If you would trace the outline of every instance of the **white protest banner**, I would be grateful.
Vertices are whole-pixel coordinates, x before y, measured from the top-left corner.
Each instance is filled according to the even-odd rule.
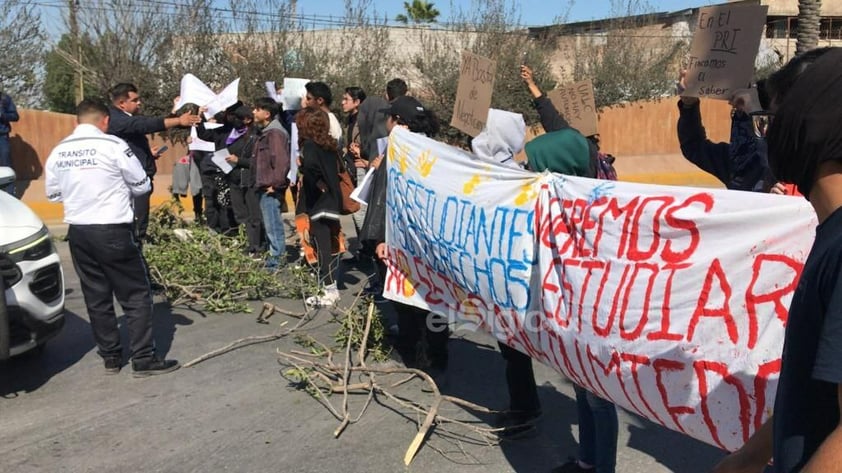
[[[780,365],[787,310],[812,241],[816,223],[813,211],[804,199],[755,193],[636,184],[545,174],[538,175],[477,160],[467,153],[398,128],[392,132],[388,153],[387,242],[390,257],[384,296],[444,314],[464,328],[481,328],[505,343],[556,369],[581,386],[661,425],[730,451],[741,446],[771,413]]]
[[[485,125],[490,107],[496,71],[496,61],[472,53],[468,51],[463,51],[457,93],[452,116],[451,125],[471,136],[475,136],[481,133]]]
[[[701,8],[699,10],[687,66],[686,90],[681,95],[728,100],[737,89],[748,87],[753,75],[755,59],[757,55],[768,9],[767,5],[737,5],[730,4]]]
[[[305,85],[311,81],[307,79],[293,78],[285,78],[283,82],[283,88],[281,96],[284,110],[300,110],[302,107],[302,100],[306,93]]]
[[[598,117],[596,109],[593,85],[589,79],[562,86],[554,90],[547,95],[561,115],[576,129],[585,136],[598,134]]]

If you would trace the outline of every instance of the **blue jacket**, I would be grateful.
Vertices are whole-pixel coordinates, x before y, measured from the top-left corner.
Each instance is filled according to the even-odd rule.
[[[747,191],[768,192],[776,181],[769,166],[767,158],[767,146],[765,140],[754,133],[751,117],[742,112],[735,112],[732,119],[730,143],[715,143],[707,139],[698,104],[688,107],[679,102],[678,138],[683,156],[703,170],[715,176],[729,189]]]
[[[148,176],[154,176],[157,170],[155,158],[152,154],[147,135],[165,130],[164,118],[149,117],[130,115],[114,107],[109,107],[110,117],[108,133],[123,139],[128,144],[135,156],[140,162]]]
[[[19,120],[19,114],[10,95],[0,92],[0,135],[8,135],[11,130],[10,122],[15,122]]]

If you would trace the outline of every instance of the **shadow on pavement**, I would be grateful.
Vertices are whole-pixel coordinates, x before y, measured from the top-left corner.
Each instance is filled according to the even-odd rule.
[[[45,384],[54,376],[62,372],[75,364],[89,352],[95,348],[89,322],[73,312],[65,310],[65,325],[59,334],[52,340],[48,341],[41,351],[37,350],[0,363],[0,397],[5,398],[15,397],[20,393],[28,393],[36,390]]]

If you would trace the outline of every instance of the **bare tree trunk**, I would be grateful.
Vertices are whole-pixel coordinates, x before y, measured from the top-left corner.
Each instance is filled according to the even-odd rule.
[[[820,29],[821,7],[821,0],[798,0],[799,9],[797,31],[796,56],[815,48],[818,46]]]

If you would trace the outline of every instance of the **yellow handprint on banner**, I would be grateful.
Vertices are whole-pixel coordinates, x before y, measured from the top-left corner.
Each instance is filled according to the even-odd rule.
[[[422,177],[428,177],[432,170],[433,165],[435,164],[439,157],[431,156],[431,152],[432,151],[428,150],[423,152],[419,155],[417,169]]]
[[[538,197],[538,192],[534,188],[533,184],[529,183],[530,184],[525,184],[520,188],[520,192],[515,198],[515,205],[521,206]]]

